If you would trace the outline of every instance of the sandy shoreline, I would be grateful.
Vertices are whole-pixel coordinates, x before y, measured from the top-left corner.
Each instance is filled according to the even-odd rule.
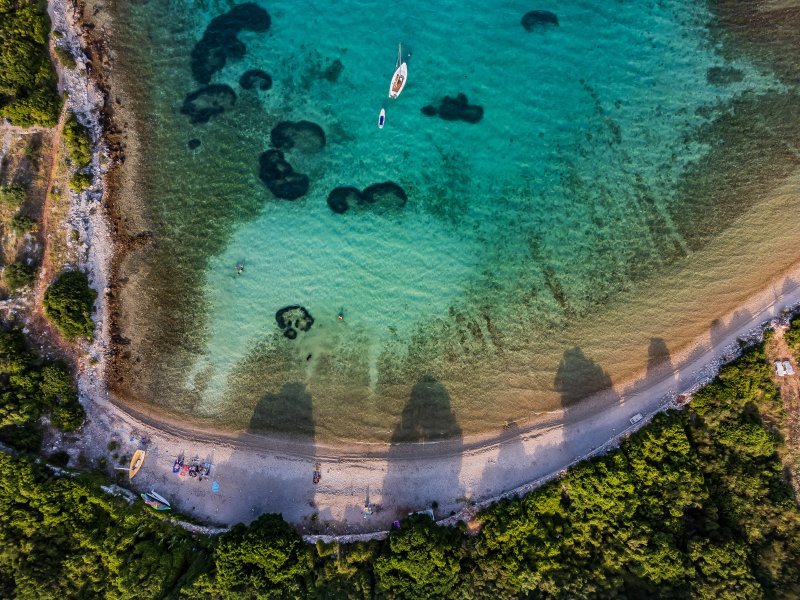
[[[205,522],[223,526],[250,521],[263,512],[279,512],[305,534],[333,534],[384,531],[396,519],[412,511],[425,509],[437,502],[437,519],[468,517],[476,509],[506,495],[528,492],[579,460],[614,446],[622,435],[633,429],[628,419],[638,412],[646,418],[635,426],[640,428],[652,415],[671,406],[678,394],[690,394],[713,377],[721,364],[737,355],[740,339],[759,339],[765,324],[800,302],[800,267],[779,279],[784,291],[777,295],[769,289],[744,306],[754,316],[733,328],[712,347],[676,367],[671,372],[624,389],[612,390],[616,398],[582,403],[570,411],[555,413],[529,428],[504,432],[495,438],[397,446],[336,448],[323,445],[279,442],[259,436],[226,436],[151,422],[146,415],[136,418],[103,398],[102,381],[86,376],[81,387],[85,402],[92,402],[90,421],[74,450],[96,458],[107,456],[106,442],[114,438],[127,453],[144,444],[149,451],[147,461],[132,486],[138,490],[155,489],[170,498],[179,510]],[[180,454],[215,463],[211,479],[201,482],[172,474],[172,461]],[[316,487],[311,481],[315,463],[319,463],[323,478]],[[365,518],[362,510],[367,499],[374,512]],[[213,493],[212,482],[217,482],[220,491]]]
[[[132,486],[139,491],[154,489],[171,499],[178,510],[206,522],[223,525],[249,521],[264,512],[278,512],[305,533],[379,532],[410,511],[425,509],[437,502],[436,518],[482,506],[503,495],[528,491],[578,460],[613,445],[630,427],[629,418],[638,412],[648,417],[712,378],[722,362],[736,355],[738,338],[759,336],[762,324],[778,316],[784,308],[800,305],[800,263],[724,317],[724,334],[710,341],[707,331],[691,347],[672,359],[672,369],[636,379],[569,409],[543,414],[513,429],[442,442],[396,446],[385,444],[327,444],[203,430],[178,420],[118,406],[109,397],[106,380],[111,340],[108,291],[114,247],[109,220],[113,202],[103,178],[112,160],[103,134],[103,92],[91,78],[78,74],[88,66],[77,5],[65,0],[53,0],[48,6],[54,29],[62,30],[80,68],[63,73],[62,85],[69,93],[68,106],[81,114],[96,143],[92,164],[98,176],[92,189],[73,198],[69,224],[80,232],[80,264],[98,293],[95,337],[80,360],[79,390],[89,418],[79,441],[65,446],[75,459],[80,454],[92,459],[108,458],[108,441],[117,441],[123,454],[145,445],[149,456]],[[172,474],[172,462],[180,453],[215,464],[211,479],[202,482]],[[311,482],[315,463],[320,463],[323,478],[317,486]],[[367,517],[361,513],[366,501],[373,509]],[[93,77],[99,76],[99,70],[87,67]],[[217,494],[212,491],[213,481],[220,485]]]

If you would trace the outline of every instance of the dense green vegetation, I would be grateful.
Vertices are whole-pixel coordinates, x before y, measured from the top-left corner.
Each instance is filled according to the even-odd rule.
[[[38,222],[30,216],[19,213],[13,216],[9,225],[12,231],[13,231],[18,235],[23,235],[36,229]]]
[[[96,292],[89,287],[88,279],[84,273],[73,271],[63,273],[50,285],[45,293],[43,302],[45,313],[64,337],[68,339],[79,337],[91,338],[94,326],[91,316]]]
[[[71,114],[64,124],[63,137],[69,156],[70,162],[76,170],[70,180],[70,186],[75,192],[79,192],[89,187],[93,180],[93,175],[89,169],[91,162],[91,138],[89,130],[79,122],[75,115]]]
[[[25,451],[37,451],[41,440],[39,421],[41,416],[49,414],[53,425],[64,431],[75,431],[84,421],[84,411],[80,403],[68,369],[62,364],[41,361],[35,353],[27,347],[25,337],[18,330],[0,330],[0,440]]]
[[[108,497],[86,479],[57,479],[26,461],[0,456],[0,595],[11,597],[71,597],[158,598],[176,595],[187,598],[541,598],[800,598],[800,515],[778,455],[783,409],[762,348],[757,346],[723,369],[717,379],[698,393],[685,411],[662,414],[608,455],[578,464],[563,477],[523,497],[500,502],[479,515],[480,530],[470,536],[464,527],[440,528],[423,515],[409,518],[384,541],[344,545],[308,545],[277,515],[264,515],[248,527],[240,525],[214,540],[192,539],[179,529],[165,526],[156,515]]]
[[[62,101],[57,93],[55,72],[47,50],[49,26],[43,3],[32,0],[0,0],[0,117],[8,118],[14,125],[25,126],[35,125],[52,126],[56,124]]]
[[[16,184],[11,184],[7,185],[0,185],[0,204],[13,208],[17,208],[23,204],[27,196],[27,192],[23,186]]]
[[[800,314],[792,319],[789,329],[785,332],[784,337],[785,340],[790,349],[797,354],[800,350]]]
[[[0,597],[31,599],[64,598],[102,598],[129,599],[158,598],[170,595],[183,584],[183,577],[191,578],[204,568],[207,555],[185,531],[145,514],[143,504],[129,507],[126,502],[103,494],[90,478],[57,478],[46,468],[0,454]]]
[[[68,69],[76,69],[76,62],[71,52],[67,49],[60,46],[55,46],[54,49],[56,55],[63,66]]]
[[[35,275],[36,271],[34,267],[22,261],[19,261],[6,265],[3,270],[4,281],[9,289],[16,290],[22,287],[27,286],[33,283],[35,279]]]
[[[79,169],[89,166],[91,159],[91,140],[88,129],[80,123],[75,115],[71,114],[65,123],[63,131],[63,138],[66,145],[71,163]]]
[[[19,208],[28,196],[28,192],[25,191],[25,187],[15,183],[7,185],[0,185],[0,204],[13,208]]]

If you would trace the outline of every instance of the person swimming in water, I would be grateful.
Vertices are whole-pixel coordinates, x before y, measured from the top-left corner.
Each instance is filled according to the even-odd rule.
[[[241,262],[237,264],[236,271],[237,276],[241,275],[243,273],[244,267],[244,262]]]
[[[341,308],[337,315],[337,319],[340,321],[343,321],[344,317],[343,310],[343,308]]]

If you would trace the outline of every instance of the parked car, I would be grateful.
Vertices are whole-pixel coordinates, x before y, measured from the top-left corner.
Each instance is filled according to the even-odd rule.
[[[784,368],[786,375],[794,375],[795,372],[789,360],[784,360],[783,363]]]
[[[782,377],[786,375],[786,371],[782,361],[775,361],[775,363],[776,373],[778,377]]]

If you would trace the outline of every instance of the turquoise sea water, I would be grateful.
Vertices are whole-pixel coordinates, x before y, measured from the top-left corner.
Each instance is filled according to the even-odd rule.
[[[238,95],[234,104],[205,123],[192,125],[180,109],[185,95],[203,86],[192,78],[189,57],[212,19],[232,9],[230,3],[152,0],[120,12],[120,23],[138,43],[122,51],[140,79],[148,180],[143,186],[157,242],[129,278],[139,300],[128,307],[133,354],[141,366],[131,387],[143,399],[180,411],[248,427],[258,410],[288,415],[307,394],[316,429],[330,436],[378,436],[391,429],[416,382],[433,377],[448,389],[454,417],[489,427],[558,406],[560,360],[582,340],[571,324],[597,315],[620,295],[646,291],[648,280],[679,265],[725,224],[687,217],[684,175],[713,149],[702,131],[726,105],[743,94],[781,89],[769,74],[760,73],[744,61],[724,62],[707,33],[710,16],[703,3],[690,0],[530,3],[520,2],[258,2],[272,17],[267,32],[240,31],[246,53],[213,74],[210,84],[226,84]],[[259,178],[259,155],[270,147],[270,129],[283,120],[315,122],[323,128],[328,142],[319,153],[288,151],[285,158],[311,181],[307,194],[293,202],[274,198]],[[409,200],[401,210],[332,212],[325,199],[336,186],[364,187],[388,180],[403,187]],[[484,109],[482,120],[475,124],[426,116],[420,108],[460,93]],[[294,341],[283,337],[275,321],[276,310],[296,303],[308,309],[316,323]],[[400,41],[410,53],[408,83],[398,101],[385,98]],[[553,11],[560,24],[526,32],[519,20],[530,9]],[[248,69],[262,69],[273,77],[270,90],[241,89],[238,78]],[[385,129],[376,127],[381,106],[388,110]],[[263,429],[286,429],[267,418],[258,420]],[[593,355],[586,364],[609,359]]]

